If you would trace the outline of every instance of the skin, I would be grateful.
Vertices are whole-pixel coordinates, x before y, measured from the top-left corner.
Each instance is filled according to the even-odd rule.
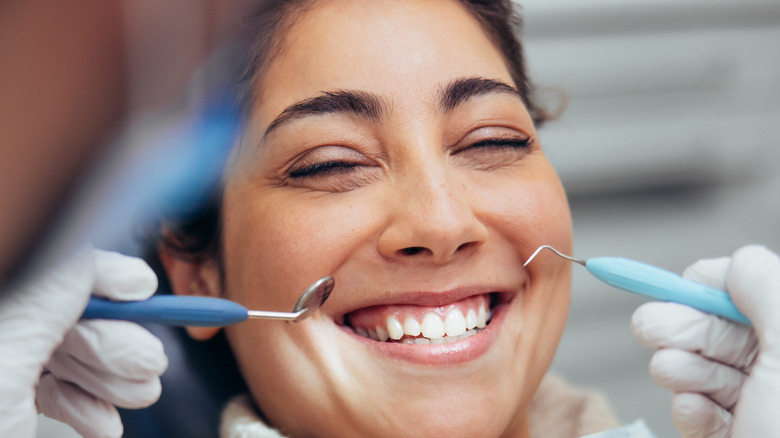
[[[83,183],[110,148],[113,137],[133,117],[145,111],[159,110],[177,102],[189,79],[213,49],[231,38],[244,9],[244,0],[205,2],[194,7],[191,1],[165,1],[148,0],[116,1],[86,0],[46,4],[21,0],[0,1],[0,59],[4,60],[0,73],[0,158],[0,258],[0,286],[6,286],[34,272],[56,229],[57,220],[67,209]]]
[[[224,196],[223,278],[213,262],[200,265],[162,255],[176,293],[223,296],[253,309],[288,310],[308,284],[326,274],[337,278],[333,295],[315,315],[299,324],[256,320],[228,328],[228,337],[253,396],[270,423],[291,436],[528,436],[527,407],[553,357],[565,323],[569,301],[570,265],[544,253],[525,269],[521,265],[540,244],[550,244],[566,252],[571,250],[571,217],[560,181],[542,152],[529,113],[518,96],[504,89],[473,95],[448,111],[441,107],[441,92],[460,78],[481,78],[512,85],[503,57],[472,16],[458,2],[405,0],[394,2],[335,1],[318,3],[295,22],[285,37],[283,50],[262,77],[249,126],[227,179]],[[451,360],[432,354],[422,362],[391,354],[341,325],[345,313],[368,306],[445,297],[461,291],[500,291],[507,303],[501,323],[493,323],[495,336],[479,354]],[[291,105],[341,89],[376,95],[386,108],[379,118],[340,112],[289,118],[266,134],[271,123]],[[480,146],[480,141],[495,139],[517,142],[531,138],[527,150],[513,146]],[[305,173],[312,164],[337,161],[330,171]],[[190,329],[192,335],[201,339],[214,335],[214,328]]]

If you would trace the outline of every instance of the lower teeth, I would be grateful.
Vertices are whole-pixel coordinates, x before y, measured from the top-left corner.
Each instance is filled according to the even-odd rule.
[[[458,336],[445,336],[438,338],[427,338],[422,336],[412,337],[405,335],[400,339],[396,340],[385,336],[385,340],[380,339],[376,332],[358,328],[353,330],[356,335],[380,342],[411,344],[421,344],[425,345],[432,344],[442,344],[458,342],[482,331],[484,328],[476,327],[472,329],[467,329],[466,332]],[[490,324],[493,315],[488,310],[487,317],[487,323],[485,327]]]
[[[468,330],[463,334],[459,336],[443,336],[445,337],[431,339],[423,337],[404,337],[399,340],[388,339],[386,342],[410,344],[421,344],[425,345],[432,344],[443,344],[457,342],[465,339],[482,331],[484,329],[477,328]]]

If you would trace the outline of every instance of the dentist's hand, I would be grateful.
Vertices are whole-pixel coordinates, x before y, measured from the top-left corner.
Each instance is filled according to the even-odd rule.
[[[641,305],[632,316],[632,328],[635,335],[647,347],[659,349],[650,361],[650,372],[656,383],[673,391],[672,414],[676,426],[684,438],[703,437],[747,437],[774,436],[780,433],[780,257],[762,246],[747,246],[738,250],[729,258],[701,260],[685,270],[683,277],[727,291],[735,304],[753,323],[754,329],[677,304],[654,302]]]
[[[158,399],[160,392],[159,375],[167,368],[167,360],[160,341],[138,325],[121,321],[79,321],[90,295],[94,294],[116,300],[139,300],[148,298],[157,288],[157,280],[153,272],[142,260],[113,253],[89,249],[82,252],[64,264],[0,296],[0,436],[35,437],[37,411],[68,424],[85,437],[120,437],[123,429],[115,407],[138,408],[150,405]]]

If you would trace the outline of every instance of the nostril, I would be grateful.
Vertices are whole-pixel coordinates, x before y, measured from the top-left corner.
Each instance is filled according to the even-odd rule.
[[[400,251],[405,255],[415,255],[420,253],[424,251],[426,249],[422,247],[409,247],[404,249]]]
[[[460,251],[470,246],[473,243],[475,242],[466,242],[458,246],[458,247],[455,252]]]

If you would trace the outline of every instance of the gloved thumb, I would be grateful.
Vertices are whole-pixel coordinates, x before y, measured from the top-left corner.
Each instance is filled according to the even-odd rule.
[[[780,351],[780,257],[763,246],[751,245],[740,248],[732,256],[732,261],[726,277],[727,288],[733,302],[752,322],[759,340],[760,349],[765,352],[772,351]]]
[[[35,388],[42,370],[52,353],[62,341],[66,333],[77,321],[86,304],[93,286],[94,260],[92,249],[86,249],[75,254],[59,266],[54,267],[11,290],[0,293],[0,390],[0,432],[0,436],[33,436],[36,427]]]
[[[85,306],[93,285],[94,265],[94,257],[91,248],[77,252],[66,262],[50,269],[17,289],[4,293],[0,299],[0,331],[3,335],[0,341],[0,370],[4,370],[4,378],[14,385],[24,382],[33,386],[37,381],[44,364],[62,341],[66,333],[77,321]]]
[[[683,271],[682,276],[687,279],[721,290],[726,290],[726,278],[729,267],[731,263],[731,259],[727,257],[710,259],[703,259],[699,260],[688,267]]]

